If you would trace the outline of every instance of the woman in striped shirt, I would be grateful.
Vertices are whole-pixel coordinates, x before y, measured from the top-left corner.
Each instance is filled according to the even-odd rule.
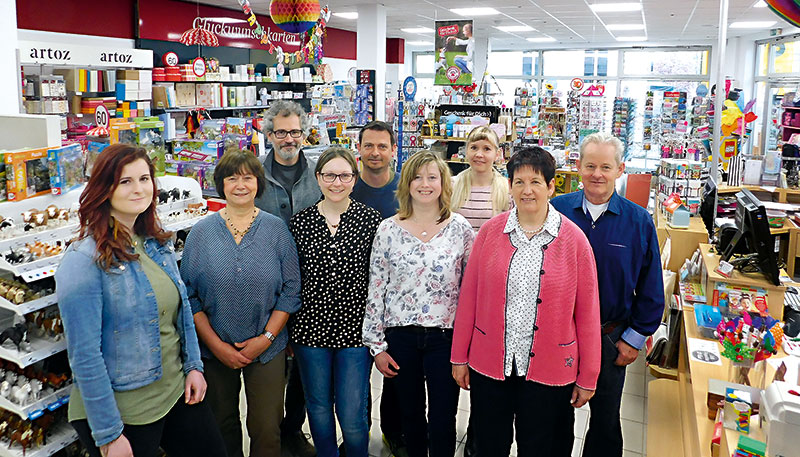
[[[466,145],[466,157],[470,167],[455,177],[451,208],[462,215],[469,221],[476,233],[482,224],[494,216],[510,209],[509,187],[507,179],[500,174],[493,166],[498,156],[499,140],[495,132],[485,125],[472,130],[468,137]]]

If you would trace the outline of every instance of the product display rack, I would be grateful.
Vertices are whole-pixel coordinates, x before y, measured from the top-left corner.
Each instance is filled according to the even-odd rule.
[[[425,148],[422,133],[422,127],[425,120],[425,112],[426,104],[423,102],[405,101],[401,96],[396,103],[396,114],[394,122],[394,128],[398,146],[396,171],[400,171],[403,163],[412,155],[416,152]]]
[[[614,103],[614,110],[612,130],[612,134],[621,140],[625,148],[625,157],[627,157],[633,140],[633,135],[635,107],[635,100],[628,98],[624,98],[616,97]]]
[[[566,129],[567,121],[566,109],[561,103],[561,92],[549,89],[540,97],[539,106],[538,127],[541,144],[548,146],[563,146],[566,140]]]
[[[538,116],[539,108],[537,92],[535,87],[530,85],[526,85],[522,87],[515,88],[515,104],[513,113],[518,139],[523,140],[531,140],[538,139],[539,135],[538,124]]]
[[[28,448],[25,453],[17,443],[9,447],[0,444],[0,457],[48,457],[63,449],[78,440],[78,436],[73,427],[67,423],[61,423],[54,425],[47,439],[47,443],[41,447]]]

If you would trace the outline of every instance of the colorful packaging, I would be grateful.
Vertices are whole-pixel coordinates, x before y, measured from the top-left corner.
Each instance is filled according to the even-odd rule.
[[[35,196],[50,193],[50,178],[48,164],[48,153],[47,148],[36,149],[12,151],[6,153],[4,158],[6,166],[7,200],[12,201],[18,201]]]
[[[4,159],[4,153],[0,153],[0,202],[7,200],[7,186],[5,185],[6,181],[6,165]]]
[[[214,140],[222,140],[223,136],[226,132],[226,119],[204,119],[200,121],[199,134],[199,138]]]
[[[172,159],[176,161],[195,161],[209,163],[215,163],[217,159],[221,157],[224,151],[224,142],[220,140],[186,139],[182,139],[173,141],[173,155]]]
[[[137,124],[126,119],[115,118],[110,120],[109,130],[111,139],[111,144],[123,143],[132,144],[137,144],[137,138],[135,130]]]
[[[166,147],[163,135],[164,129],[164,123],[157,117],[134,118],[136,126],[136,136],[137,144],[145,148],[156,170],[156,176],[161,176],[165,174],[166,170]]]
[[[84,174],[87,178],[91,175],[91,171],[96,160],[99,155],[109,144],[101,142],[88,141],[87,146],[87,153],[85,159],[84,170]]]
[[[77,143],[48,150],[48,163],[50,178],[50,189],[52,194],[56,195],[60,195],[81,186],[84,181],[83,170],[83,158],[81,145]]]

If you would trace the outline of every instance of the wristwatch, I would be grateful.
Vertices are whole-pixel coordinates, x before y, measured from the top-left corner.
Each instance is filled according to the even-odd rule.
[[[275,336],[273,333],[268,330],[264,330],[266,331],[261,335],[265,337],[272,342],[274,342],[276,337]]]

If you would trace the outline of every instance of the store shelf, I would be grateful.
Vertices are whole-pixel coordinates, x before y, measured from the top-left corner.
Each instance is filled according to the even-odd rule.
[[[209,213],[202,216],[175,222],[169,223],[164,225],[164,229],[168,231],[175,231],[184,230],[191,227],[201,220],[206,217],[213,213]]]
[[[12,265],[3,258],[0,258],[0,269],[8,271],[16,276],[20,276],[26,282],[31,282],[53,276],[64,254],[57,254],[59,255],[39,259],[35,261],[17,265]]]
[[[28,448],[24,454],[20,445],[16,444],[10,447],[6,447],[5,444],[0,445],[0,457],[48,457],[54,454],[78,440],[77,434],[72,426],[65,422],[53,426],[47,438],[47,444],[41,447]]]
[[[782,123],[781,127],[796,130],[800,130],[800,126],[796,126],[784,125]]]
[[[69,384],[56,391],[44,396],[40,399],[22,406],[18,405],[3,397],[0,397],[0,408],[16,414],[22,418],[28,420],[32,420],[41,416],[45,410],[53,411],[68,403],[69,398],[72,388],[72,384]]]
[[[161,113],[177,113],[184,112],[195,109],[203,109],[207,111],[229,111],[236,110],[259,109],[267,109],[269,105],[258,105],[254,106],[230,107],[202,107],[198,106],[188,107],[166,108],[165,109],[153,108],[151,111]]]
[[[57,298],[55,293],[47,296],[26,302],[18,305],[11,302],[0,296],[0,308],[9,310],[21,316],[44,308],[57,303]]]
[[[67,225],[53,229],[37,232],[32,231],[23,235],[11,238],[0,240],[0,252],[5,252],[15,247],[23,245],[27,243],[46,242],[69,239],[76,235],[79,226],[77,223]]]
[[[228,84],[243,85],[260,84],[283,85],[320,85],[325,83],[319,82],[304,82],[282,81],[277,82],[273,81],[268,82],[266,81],[225,81],[221,80],[185,81],[155,81],[154,79],[153,83],[185,83],[208,84],[213,83]]]
[[[66,349],[66,341],[62,337],[58,342],[48,338],[40,338],[29,335],[31,343],[31,351],[27,352],[14,349],[10,349],[6,346],[0,346],[0,358],[9,361],[16,363],[20,368],[24,368],[30,365],[47,358]]]
[[[780,108],[784,109],[785,110],[800,110],[800,107],[796,106],[781,106]]]

